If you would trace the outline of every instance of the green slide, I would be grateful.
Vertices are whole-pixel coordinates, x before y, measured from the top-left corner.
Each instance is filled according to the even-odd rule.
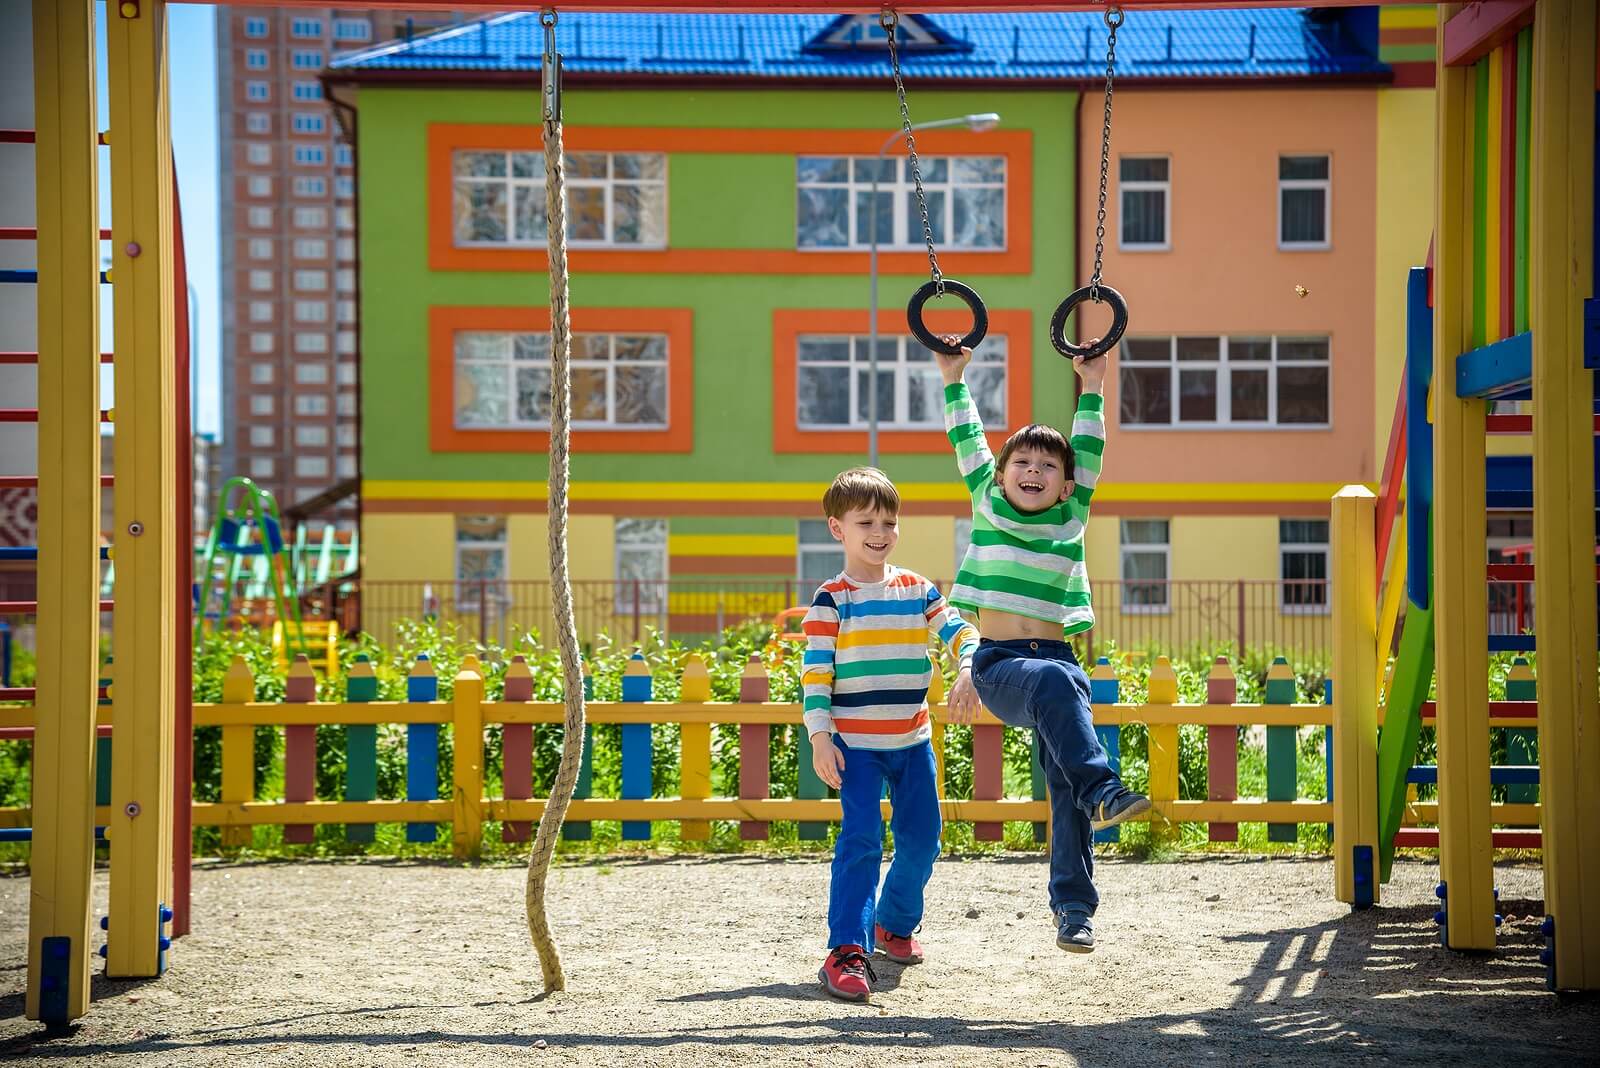
[[[1394,838],[1401,824],[1406,798],[1406,778],[1415,758],[1421,726],[1421,708],[1427,697],[1434,670],[1435,652],[1433,610],[1408,602],[1399,650],[1387,697],[1384,725],[1380,732],[1378,761],[1379,863],[1379,882],[1389,882],[1394,852]]]

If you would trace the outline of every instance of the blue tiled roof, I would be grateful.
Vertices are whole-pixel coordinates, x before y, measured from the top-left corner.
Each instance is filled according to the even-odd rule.
[[[880,80],[887,64],[882,45],[859,50],[807,48],[838,21],[835,16],[790,14],[640,14],[579,12],[561,17],[557,42],[569,75],[600,74],[814,80]],[[1376,19],[1366,20],[1362,9],[1332,13],[1292,9],[1135,11],[1118,32],[1117,71],[1118,79],[1341,77],[1380,74],[1390,69],[1376,59]],[[922,80],[1078,80],[1098,78],[1104,71],[1106,28],[1097,12],[947,14],[917,19],[943,41],[939,47],[902,56],[906,76]],[[407,41],[395,41],[336,56],[331,69],[357,77],[367,71],[488,73],[538,70],[544,32],[535,13],[516,13],[480,19]]]

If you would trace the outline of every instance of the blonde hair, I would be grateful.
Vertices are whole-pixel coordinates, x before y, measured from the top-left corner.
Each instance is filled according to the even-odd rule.
[[[893,483],[883,471],[872,467],[854,467],[837,475],[824,495],[822,503],[825,515],[830,518],[842,518],[853,509],[864,508],[882,511],[897,517],[900,509],[900,497]]]

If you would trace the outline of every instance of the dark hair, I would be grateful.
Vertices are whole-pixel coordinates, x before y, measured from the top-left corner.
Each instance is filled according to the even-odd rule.
[[[1004,470],[1014,452],[1020,448],[1036,449],[1053,455],[1062,462],[1066,477],[1073,477],[1075,458],[1074,451],[1065,436],[1057,429],[1045,424],[1030,424],[1013,433],[1003,447],[996,463],[996,476]]]
[[[850,511],[857,508],[880,510],[898,518],[900,508],[900,497],[893,483],[883,471],[872,467],[856,467],[842,472],[835,478],[823,497],[824,512],[830,518],[842,518]]]

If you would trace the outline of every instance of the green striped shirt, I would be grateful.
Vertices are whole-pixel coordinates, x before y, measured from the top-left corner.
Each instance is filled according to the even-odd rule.
[[[1038,513],[1023,513],[1009,504],[996,480],[996,461],[986,442],[982,421],[965,383],[946,386],[945,425],[973,505],[972,539],[948,598],[957,607],[972,610],[996,610],[1062,624],[1067,635],[1087,630],[1095,624],[1083,543],[1091,498],[1100,474],[1105,442],[1102,394],[1081,394],[1069,441],[1075,453],[1074,490],[1067,500]]]

